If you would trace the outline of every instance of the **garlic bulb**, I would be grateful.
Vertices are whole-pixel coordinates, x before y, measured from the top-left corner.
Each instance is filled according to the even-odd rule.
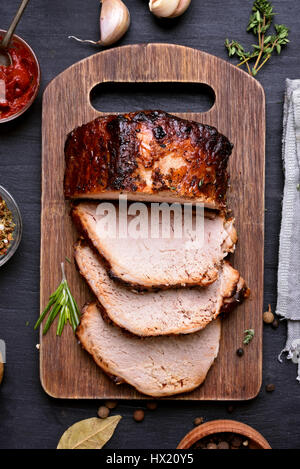
[[[190,4],[192,0],[150,0],[149,7],[151,12],[158,17],[169,18],[173,18],[177,17],[181,15],[186,11]]]
[[[127,31],[130,25],[130,14],[128,9],[122,0],[100,0],[102,4],[101,12],[100,17],[100,41],[85,40],[79,39],[74,36],[69,36],[69,38],[72,38],[80,42],[85,42],[98,45],[107,46],[111,45],[119,40]]]

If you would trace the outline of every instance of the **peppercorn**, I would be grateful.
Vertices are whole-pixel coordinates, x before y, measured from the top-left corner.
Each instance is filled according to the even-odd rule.
[[[144,420],[144,416],[145,414],[143,410],[141,409],[139,409],[134,411],[133,417],[136,422],[142,422]]]
[[[104,419],[108,417],[110,413],[110,410],[105,406],[100,406],[97,413],[99,418]]]
[[[204,418],[202,417],[198,417],[194,419],[194,424],[195,426],[199,426],[199,425],[203,424],[204,420]]]
[[[239,448],[240,447],[242,443],[242,439],[238,436],[234,436],[234,437],[231,442],[231,446],[235,448]]]
[[[251,448],[251,444],[248,439],[239,434],[226,432],[224,433],[219,433],[205,437],[195,443],[192,447],[194,449],[229,449],[234,450],[247,449],[253,449],[253,447]]]
[[[275,389],[275,385],[273,384],[267,384],[265,389],[266,389],[267,392],[273,392]]]
[[[6,254],[13,240],[13,234],[15,227],[13,220],[12,212],[8,208],[6,203],[0,195],[0,257]]]
[[[207,449],[217,449],[217,445],[214,443],[208,443],[207,445]]]
[[[200,441],[201,442],[197,442],[195,445],[195,449],[206,449],[206,444],[204,442]]]
[[[225,449],[229,449],[229,443],[225,441],[222,441],[218,443],[217,448],[221,450]]]
[[[273,329],[277,329],[279,326],[279,321],[278,319],[274,319],[274,320],[271,325]]]
[[[274,320],[274,315],[271,310],[271,306],[269,303],[269,309],[263,313],[263,321],[267,324],[271,324]]]
[[[242,357],[244,354],[244,349],[242,348],[238,348],[236,352],[237,356]]]
[[[153,401],[149,401],[146,403],[146,407],[150,410],[156,410],[157,408],[157,404],[158,406],[157,402]]]
[[[107,408],[112,410],[113,409],[117,406],[118,402],[115,400],[107,400],[106,402],[105,400],[105,405]]]

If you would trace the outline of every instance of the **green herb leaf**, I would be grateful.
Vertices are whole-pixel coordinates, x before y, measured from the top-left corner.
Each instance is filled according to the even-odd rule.
[[[43,335],[46,334],[57,316],[59,316],[56,335],[61,336],[66,323],[69,322],[74,332],[79,324],[80,320],[80,312],[76,302],[70,291],[65,275],[64,268],[64,263],[61,264],[62,272],[62,282],[54,293],[50,296],[48,304],[40,316],[34,327],[35,331],[38,328],[49,313],[46,323],[43,330]]]
[[[118,415],[104,419],[92,418],[80,421],[71,426],[62,436],[56,449],[100,449],[109,441],[122,417]]]
[[[267,0],[256,0],[253,4],[252,10],[247,29],[248,32],[252,32],[257,38],[257,44],[252,44],[252,51],[246,52],[241,44],[234,40],[225,39],[225,47],[227,48],[229,57],[237,56],[241,62],[237,66],[239,67],[244,65],[246,67],[249,74],[256,76],[259,71],[271,57],[274,51],[280,54],[283,46],[287,45],[289,42],[288,36],[289,32],[289,28],[284,25],[275,24],[274,27],[276,34],[265,36],[268,30],[272,24],[274,15],[272,3]],[[251,61],[255,61],[254,66],[250,66]]]
[[[245,336],[243,342],[243,344],[248,345],[252,340],[255,334],[255,333],[254,329],[249,329],[244,331]]]

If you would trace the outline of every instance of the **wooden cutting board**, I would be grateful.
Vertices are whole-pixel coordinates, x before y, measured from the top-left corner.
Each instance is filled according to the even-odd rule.
[[[212,87],[216,97],[214,106],[206,113],[178,114],[179,116],[215,126],[234,143],[234,150],[229,163],[231,181],[229,204],[234,212],[239,239],[233,262],[246,280],[252,291],[251,298],[223,320],[222,335],[219,355],[204,384],[193,392],[176,398],[195,400],[242,400],[254,398],[260,390],[262,375],[262,321],[263,297],[264,220],[265,117],[265,103],[264,92],[258,81],[227,62],[197,50],[177,45],[149,44],[122,47],[101,52],[73,65],[50,83],[45,91],[43,100],[42,155],[41,271],[40,306],[42,311],[48,301],[49,295],[56,289],[61,280],[60,264],[67,256],[72,260],[72,246],[78,236],[69,216],[69,203],[64,201],[63,190],[64,164],[64,144],[68,133],[74,128],[104,114],[97,111],[90,104],[90,92],[96,84],[108,82],[166,82],[203,83]],[[40,371],[42,386],[49,395],[58,398],[112,398],[139,399],[144,397],[127,385],[115,386],[100,370],[78,344],[69,326],[65,328],[62,338],[57,338],[53,326],[46,336],[40,338]],[[66,264],[66,271],[69,284],[80,307],[92,297],[74,265]],[[242,358],[237,358],[236,351],[242,344],[244,329],[255,328],[255,336]]]

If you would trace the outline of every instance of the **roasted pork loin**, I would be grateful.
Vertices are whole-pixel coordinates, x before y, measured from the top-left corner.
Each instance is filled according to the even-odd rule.
[[[99,118],[76,129],[69,134],[65,147],[66,167],[64,185],[65,198],[74,198],[117,199],[120,194],[126,194],[130,200],[205,203],[206,207],[216,209],[224,208],[228,183],[227,162],[232,150],[232,144],[213,127],[181,119],[161,111],[142,111],[123,115],[112,115]]]
[[[85,350],[89,352],[97,364],[119,384],[126,381],[140,392],[153,397],[160,397],[169,396],[190,391],[194,389],[204,381],[209,370],[218,354],[221,329],[220,321],[218,319],[212,322],[203,330],[192,334],[179,336],[139,338],[124,332],[118,327],[105,321],[97,304],[93,303],[84,308],[81,322],[77,330],[77,336]]]
[[[131,291],[118,283],[111,280],[107,273],[105,266],[99,255],[84,242],[80,240],[75,247],[75,258],[80,272],[94,293],[106,314],[114,323],[130,332],[139,336],[152,336],[176,334],[186,334],[196,332],[204,328],[223,311],[233,307],[241,302],[247,294],[247,289],[244,281],[236,270],[227,262],[222,265],[218,280],[208,287],[202,288],[183,288],[138,294]]]
[[[194,285],[205,286],[211,284],[218,278],[219,268],[226,255],[234,250],[237,237],[233,219],[226,220],[223,215],[218,215],[204,219],[203,240],[201,245],[191,232],[187,232],[182,239],[174,238],[164,238],[162,234],[159,238],[136,239],[129,234],[125,238],[105,236],[99,234],[98,224],[102,217],[98,215],[98,204],[94,202],[81,202],[72,209],[72,217],[79,230],[96,249],[105,260],[110,277],[124,284],[137,290],[163,289]],[[119,206],[115,204],[116,215],[118,220],[119,212]],[[128,214],[128,224],[131,219]]]

